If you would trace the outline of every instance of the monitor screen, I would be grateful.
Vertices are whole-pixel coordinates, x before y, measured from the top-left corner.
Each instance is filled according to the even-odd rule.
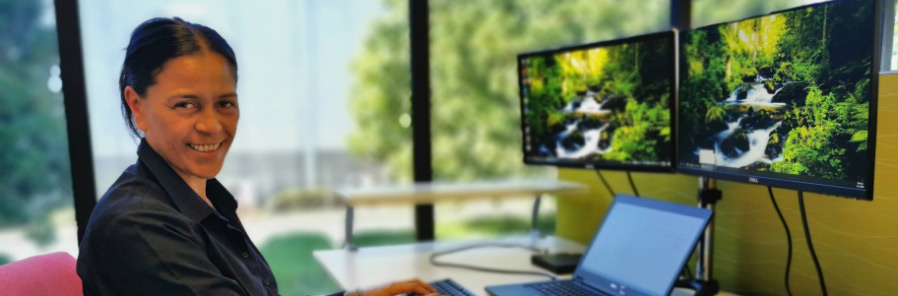
[[[519,55],[518,60],[521,103],[524,163],[591,168],[652,171],[672,171],[675,162],[672,121],[675,101],[675,45],[673,31],[623,39]]]
[[[576,275],[584,277],[584,283],[614,295],[668,295],[674,283],[696,244],[712,214],[710,210],[655,200],[617,195],[592,243],[581,261]]]
[[[872,199],[872,181],[878,54],[874,0],[842,0],[806,6],[734,22],[711,25],[680,34],[680,78],[678,146],[678,171],[685,173],[856,198]]]

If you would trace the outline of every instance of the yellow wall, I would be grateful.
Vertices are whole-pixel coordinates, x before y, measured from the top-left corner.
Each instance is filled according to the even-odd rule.
[[[880,75],[880,86],[874,195],[872,202],[805,193],[805,201],[814,247],[821,265],[830,295],[898,295],[898,75]],[[785,295],[785,289],[783,281],[787,250],[786,236],[764,186],[720,181],[717,186],[723,191],[723,199],[718,204],[716,212],[714,263],[714,277],[720,281],[724,289],[746,295]],[[558,235],[585,243],[589,242],[611,201],[610,195],[592,170],[559,170],[559,178],[589,184],[590,194],[558,197]],[[774,189],[774,193],[791,231],[793,242],[793,258],[791,284],[793,295],[820,295],[820,290],[814,267],[809,255],[799,213],[796,190]],[[695,204],[698,181],[697,177],[680,175],[633,173],[637,188],[643,196],[687,204]],[[630,188],[624,173],[603,172],[617,193],[630,193]]]

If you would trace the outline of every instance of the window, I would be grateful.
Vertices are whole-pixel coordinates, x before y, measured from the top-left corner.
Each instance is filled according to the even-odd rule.
[[[237,136],[218,178],[240,203],[239,214],[248,233],[271,265],[284,295],[324,294],[338,289],[313,259],[312,250],[337,248],[343,243],[344,207],[332,196],[335,189],[346,186],[393,184],[411,175],[411,128],[401,115],[408,115],[410,87],[408,36],[408,11],[405,1],[333,0],[214,1],[208,0],[135,2],[101,1],[83,1],[79,7],[85,56],[85,72],[98,194],[102,195],[126,167],[136,162],[136,140],[130,136],[121,115],[117,82],[130,34],[142,22],[153,17],[178,17],[213,28],[227,40],[236,52],[239,68],[238,94],[240,98],[241,114]],[[357,209],[357,243],[361,245],[394,233],[413,233],[412,207]],[[387,150],[405,153],[382,158]],[[373,229],[389,231],[370,234]]]
[[[892,72],[898,70],[898,42],[898,18],[898,14],[895,13],[898,3],[894,0],[885,0],[882,2],[883,8],[882,49],[883,49],[881,71]]]
[[[25,0],[8,2],[0,5],[0,56],[0,140],[0,222],[0,264],[50,252],[64,251],[74,256],[78,255],[77,229],[74,217],[71,176],[60,72],[54,9],[50,1]]]

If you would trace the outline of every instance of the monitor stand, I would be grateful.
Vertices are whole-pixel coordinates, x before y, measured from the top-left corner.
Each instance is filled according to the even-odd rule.
[[[717,294],[719,291],[719,284],[712,276],[712,241],[714,219],[713,215],[699,241],[697,248],[698,254],[695,279],[677,282],[676,286],[695,290],[695,296],[708,296]],[[713,211],[716,204],[722,197],[722,192],[716,188],[716,180],[711,178],[699,177],[698,204],[699,207]]]

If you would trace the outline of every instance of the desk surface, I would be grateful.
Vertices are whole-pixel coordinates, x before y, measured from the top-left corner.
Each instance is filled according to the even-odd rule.
[[[511,275],[481,272],[448,267],[437,267],[429,263],[429,257],[432,253],[480,243],[510,243],[528,245],[532,242],[531,237],[513,237],[486,241],[435,242],[392,246],[360,248],[356,251],[342,250],[315,251],[313,256],[343,290],[351,290],[375,287],[392,282],[418,278],[426,282],[451,278],[471,291],[479,295],[486,295],[485,286],[547,280],[546,277],[530,275]],[[439,258],[440,262],[445,262],[503,269],[546,272],[530,263],[531,250],[521,248],[483,247],[446,255]],[[549,237],[537,240],[537,247],[553,253],[565,252],[572,253],[581,253],[586,250],[582,245],[559,238]]]
[[[577,183],[555,180],[538,179],[536,180],[520,180],[486,181],[467,183],[443,183],[437,182],[390,186],[363,188],[344,188],[336,190],[336,195],[352,206],[379,204],[406,204],[413,203],[420,204],[449,199],[477,199],[495,197],[511,197],[515,196],[528,197],[534,197],[541,194],[574,194],[587,192],[586,186]]]
[[[314,257],[336,283],[345,291],[370,288],[393,282],[417,278],[427,282],[451,278],[477,295],[487,295],[484,287],[488,286],[546,280],[546,277],[527,275],[511,275],[481,272],[448,267],[437,267],[429,263],[429,257],[432,253],[482,243],[509,243],[527,245],[534,241],[529,237],[514,237],[481,241],[435,242],[390,246],[360,248],[356,251],[338,250],[314,251]],[[528,271],[545,271],[530,264],[531,251],[523,248],[484,247],[447,255],[440,257],[440,262],[446,262],[495,268]],[[538,248],[554,253],[566,252],[571,253],[584,253],[585,246],[559,238],[548,237],[536,241]],[[678,296],[692,295],[692,291],[676,288],[671,295]],[[717,295],[736,295],[728,292],[722,292]],[[561,280],[570,276],[559,276]]]

